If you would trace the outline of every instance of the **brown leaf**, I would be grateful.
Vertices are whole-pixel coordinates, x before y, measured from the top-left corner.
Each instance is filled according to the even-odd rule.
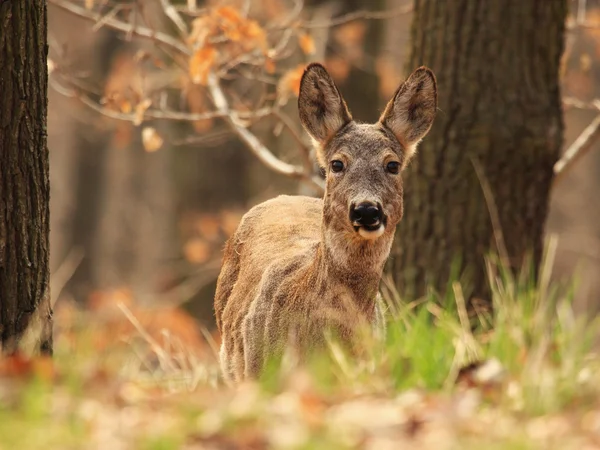
[[[221,212],[221,225],[223,230],[227,236],[231,236],[236,230],[241,220],[243,213],[238,211],[225,210]]]
[[[202,235],[202,237],[211,241],[215,241],[219,237],[220,223],[217,216],[213,215],[205,214],[200,217],[197,221],[197,228],[198,232]]]
[[[293,95],[297,97],[299,95],[300,85],[301,79],[305,69],[305,65],[302,64],[287,72],[283,75],[279,81],[278,86],[278,93],[280,97],[280,102],[285,103],[290,96]]]
[[[332,56],[327,59],[325,63],[327,69],[336,82],[342,82],[347,79],[350,72],[351,66],[349,61],[345,58],[338,56]]]
[[[150,107],[152,103],[150,99],[145,99],[136,105],[135,110],[135,115],[134,122],[133,120],[134,125],[139,126],[143,121],[146,110]]]
[[[190,83],[188,78],[186,83],[185,81],[183,89],[190,112],[195,113],[199,113],[206,112],[207,108],[207,101],[205,89],[192,83]],[[194,121],[193,126],[196,132],[203,133],[211,129],[214,121],[210,119]]]
[[[189,73],[192,81],[196,84],[206,85],[208,76],[216,57],[216,51],[211,45],[200,49],[191,57],[189,67]]]
[[[164,141],[157,131],[151,127],[145,127],[142,131],[142,141],[144,148],[147,152],[154,152],[158,150],[162,147]]]
[[[210,247],[203,239],[199,238],[194,238],[186,242],[183,249],[186,259],[191,263],[196,264],[201,264],[207,261],[211,254]]]
[[[265,69],[267,73],[271,74],[275,73],[276,69],[276,64],[274,60],[270,58],[265,58]]]
[[[302,32],[298,34],[298,41],[299,45],[302,50],[306,55],[310,55],[314,54],[316,50],[315,45],[313,38],[308,34]]]

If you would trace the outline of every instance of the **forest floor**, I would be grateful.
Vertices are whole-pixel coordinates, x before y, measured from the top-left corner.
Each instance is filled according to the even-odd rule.
[[[326,352],[300,368],[289,357],[276,369],[268,370],[260,381],[229,388],[220,381],[215,352],[217,338],[201,331],[185,313],[177,309],[141,310],[123,291],[100,295],[84,310],[68,304],[56,305],[55,358],[26,359],[18,355],[0,360],[0,449],[153,449],[416,449],[600,449],[600,359],[595,352],[598,325],[573,315],[569,292],[543,284],[533,285],[497,273],[492,277],[495,312],[494,318],[479,316],[475,332],[466,311],[460,286],[454,283],[445,299],[432,298],[416,303],[402,304],[392,290],[384,288],[389,307],[390,324],[385,342],[366,339],[360,357],[350,358],[332,339]]]

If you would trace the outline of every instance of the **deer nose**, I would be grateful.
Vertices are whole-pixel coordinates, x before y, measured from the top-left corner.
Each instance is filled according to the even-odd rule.
[[[382,219],[383,214],[381,208],[377,205],[373,203],[369,202],[363,202],[356,206],[352,206],[350,212],[350,220],[355,224],[359,224],[365,226],[373,226],[378,224]]]

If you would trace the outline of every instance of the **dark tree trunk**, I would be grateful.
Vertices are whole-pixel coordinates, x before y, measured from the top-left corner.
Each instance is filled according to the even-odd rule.
[[[494,231],[480,181],[475,170],[476,165],[481,168],[483,184],[488,184],[497,210],[511,267],[518,270],[529,254],[535,267],[540,263],[544,225],[546,219],[554,164],[559,155],[563,131],[559,87],[559,64],[563,48],[564,26],[567,9],[566,1],[528,0],[449,1],[415,0],[409,69],[427,65],[433,69],[438,79],[439,110],[434,127],[419,149],[418,155],[405,176],[405,216],[399,228],[391,268],[403,292],[409,297],[421,296],[430,285],[440,292],[446,291],[452,265],[458,262],[459,272],[470,287],[470,298],[489,299],[484,257],[495,248]]]
[[[49,292],[49,159],[46,140],[47,102],[47,19],[46,2],[40,0],[20,1],[0,0],[0,344],[4,352],[12,352],[26,345],[29,351],[52,352],[52,314]]]

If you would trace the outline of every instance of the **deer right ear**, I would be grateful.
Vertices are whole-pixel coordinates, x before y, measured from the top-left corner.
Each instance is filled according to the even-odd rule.
[[[413,72],[409,77],[398,89],[393,98],[388,104],[380,119],[381,123],[392,131],[404,148],[405,154],[404,167],[414,154],[418,143],[428,132],[431,127],[436,114],[437,106],[437,89],[435,76],[431,70],[425,67],[421,67]]]
[[[305,70],[301,80],[298,104],[300,121],[305,129],[317,144],[322,145],[332,137],[344,126],[352,120],[350,113],[334,82],[324,67],[317,63],[311,63]]]

